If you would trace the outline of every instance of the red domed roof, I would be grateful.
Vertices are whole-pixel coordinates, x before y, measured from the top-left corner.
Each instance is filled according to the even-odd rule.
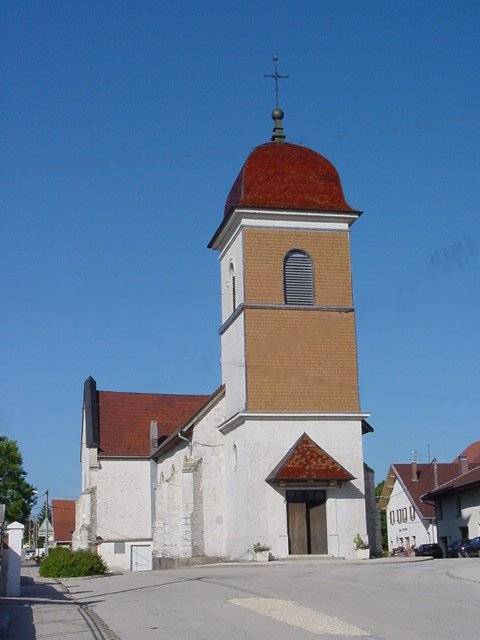
[[[466,457],[469,463],[480,463],[480,440],[472,443],[461,453],[459,457]]]
[[[352,212],[344,197],[338,174],[334,166],[323,156],[308,148],[289,143],[270,142],[256,147],[246,160],[228,195],[225,207],[225,217],[235,207],[247,207],[312,211]]]

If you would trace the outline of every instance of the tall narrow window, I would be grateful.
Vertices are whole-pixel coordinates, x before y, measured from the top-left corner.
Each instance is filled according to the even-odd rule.
[[[284,261],[284,289],[285,303],[288,305],[294,305],[305,306],[314,304],[314,293],[313,270],[312,260],[306,252],[299,250],[293,250],[286,254]]]
[[[236,307],[236,294],[235,275],[235,271],[233,262],[231,262],[229,267],[230,281],[232,300],[232,311],[235,311]]]

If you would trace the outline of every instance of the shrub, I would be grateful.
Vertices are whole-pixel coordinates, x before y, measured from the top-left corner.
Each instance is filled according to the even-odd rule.
[[[357,533],[354,539],[353,544],[354,542],[354,547],[356,550],[367,549],[369,548],[369,546],[362,538],[360,534],[361,533]]]
[[[103,559],[94,552],[84,550],[72,551],[68,548],[56,547],[49,552],[48,556],[44,557],[41,562],[39,572],[41,577],[76,577],[103,574],[107,571],[107,567]]]

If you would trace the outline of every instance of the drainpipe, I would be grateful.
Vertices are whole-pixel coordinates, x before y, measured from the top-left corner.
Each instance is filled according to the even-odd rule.
[[[177,434],[179,438],[183,440],[188,443],[189,447],[189,451],[190,457],[193,457],[193,442],[189,439],[181,434],[181,432],[180,430]]]
[[[434,489],[438,488],[439,484],[438,479],[438,471],[437,460],[435,457],[432,462],[433,462],[433,473]],[[435,506],[435,529],[432,528],[433,537],[434,539],[435,537],[435,532],[436,530],[436,540],[433,541],[438,543],[438,531],[437,529],[438,525],[436,515],[436,504]]]

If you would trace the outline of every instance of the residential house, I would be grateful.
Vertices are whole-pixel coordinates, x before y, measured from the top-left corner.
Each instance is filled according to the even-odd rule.
[[[434,504],[422,501],[422,496],[440,485],[451,480],[460,473],[464,462],[460,459],[450,463],[439,463],[435,460],[430,463],[419,463],[415,461],[405,464],[396,463],[391,465],[379,501],[379,508],[385,511],[387,516],[388,548],[390,552],[397,547],[402,546],[408,549],[424,544],[438,541],[437,529]]]
[[[434,504],[436,513],[438,533],[438,540],[445,553],[451,543],[457,540],[480,536],[480,455],[471,455],[476,450],[480,454],[480,442],[477,442],[465,451],[463,457],[460,458],[461,464],[458,475],[423,495],[422,500],[429,504]],[[468,462],[469,453],[472,462]]]
[[[71,547],[72,541],[72,535],[75,528],[75,500],[53,499],[51,502],[51,507],[53,534],[53,544],[56,546],[64,546]]]

